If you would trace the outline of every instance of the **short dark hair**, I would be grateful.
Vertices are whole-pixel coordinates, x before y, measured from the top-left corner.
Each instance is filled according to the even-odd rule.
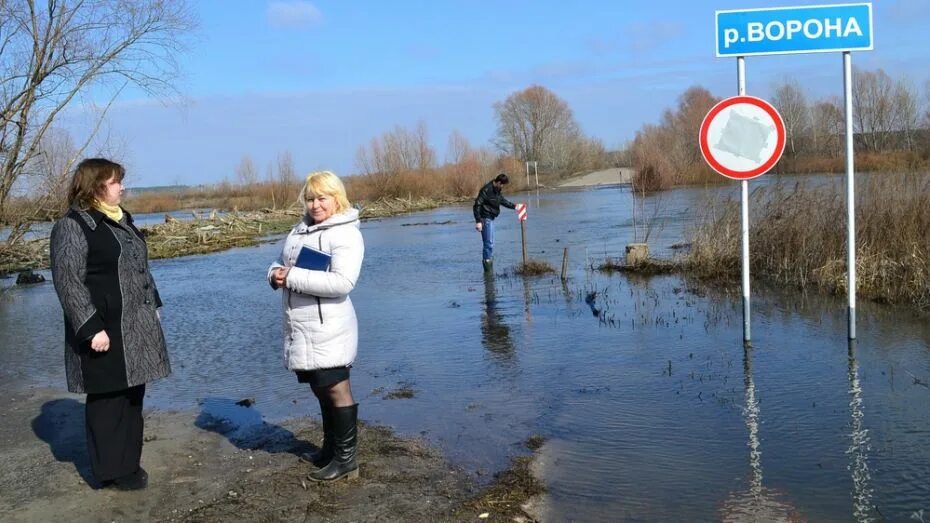
[[[505,185],[509,183],[509,178],[506,173],[501,173],[497,175],[493,181]]]
[[[80,162],[73,173],[68,199],[69,205],[76,205],[80,208],[87,209],[93,206],[94,199],[101,193],[107,181],[114,177],[118,181],[122,181],[125,176],[125,169],[118,163],[102,158],[88,158]]]

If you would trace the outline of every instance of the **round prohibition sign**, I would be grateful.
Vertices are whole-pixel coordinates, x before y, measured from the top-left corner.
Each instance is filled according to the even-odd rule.
[[[779,113],[771,104],[759,98],[748,96],[737,96],[722,100],[709,111],[702,122],[699,134],[699,142],[702,155],[711,168],[725,177],[737,180],[748,180],[759,176],[767,172],[778,162],[784,151],[786,140],[785,125]]]

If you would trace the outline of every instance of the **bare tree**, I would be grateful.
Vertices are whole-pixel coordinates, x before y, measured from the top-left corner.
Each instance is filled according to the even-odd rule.
[[[922,128],[921,137],[921,144],[922,152],[927,155],[930,155],[930,80],[927,80],[924,85],[924,94],[926,102],[923,113],[921,117],[921,124]]]
[[[893,119],[896,123],[903,136],[901,142],[897,145],[909,151],[914,150],[914,131],[918,128],[919,112],[919,102],[916,90],[907,78],[900,78],[895,84],[893,99],[893,108],[895,115]]]
[[[814,104],[811,109],[811,147],[814,152],[829,157],[838,157],[841,152],[841,139],[845,132],[845,119],[840,100],[835,99],[831,101],[820,101]]]
[[[811,123],[810,118],[810,109],[805,95],[801,86],[796,80],[786,79],[776,87],[772,101],[784,121],[787,138],[787,151],[790,156],[796,156],[800,151],[799,143],[805,143],[809,135]]]
[[[497,132],[496,145],[504,152],[522,161],[538,161],[545,167],[558,170],[563,169],[569,162],[573,142],[580,134],[579,128],[567,103],[546,88],[539,85],[535,85],[512,94],[506,100],[494,104],[497,123]]]
[[[416,156],[415,160],[417,171],[424,172],[435,167],[436,161],[436,157],[435,152],[429,143],[427,127],[425,121],[419,121],[416,128],[414,136],[416,151]]]
[[[14,245],[28,232],[30,224],[36,221],[47,220],[61,215],[67,207],[67,194],[69,189],[68,178],[73,165],[81,148],[75,145],[69,133],[61,129],[51,128],[45,134],[40,145],[40,150],[30,163],[30,167],[18,181],[24,183],[29,189],[27,198],[23,198],[23,205],[6,220],[10,227],[10,232],[6,240],[7,245]]]
[[[692,86],[681,95],[676,109],[664,111],[660,125],[645,125],[637,134],[632,147],[633,166],[637,171],[632,182],[637,189],[647,191],[654,191],[699,180],[702,175],[706,175],[706,169],[696,139],[703,118],[718,100],[705,88],[698,86]]]
[[[255,166],[250,156],[244,154],[235,170],[236,178],[241,185],[248,187],[254,186],[258,180],[258,174]]]
[[[890,138],[890,133],[896,128],[893,94],[894,96],[894,81],[881,69],[874,72],[857,69],[854,73],[853,82],[853,99],[855,122],[855,132],[859,133],[861,142],[868,150],[875,151],[886,150]]]
[[[924,89],[924,94],[926,98],[926,102],[925,109],[923,116],[923,127],[929,129],[930,129],[930,78],[925,82]]]
[[[570,162],[568,166],[570,172],[592,171],[610,166],[610,158],[601,140],[594,138],[588,138],[579,136],[572,143]]]
[[[460,164],[468,156],[471,151],[471,146],[468,140],[457,130],[453,130],[448,139],[447,151],[445,160],[447,164]]]
[[[280,201],[288,202],[294,199],[299,191],[301,184],[297,177],[291,153],[286,150],[278,154],[276,179],[274,183],[274,191],[278,192]]]
[[[356,162],[359,169],[366,174],[382,174],[393,175],[405,172],[423,172],[434,167],[435,163],[435,153],[430,145],[425,122],[419,122],[412,131],[399,126],[371,140],[367,149],[363,146],[358,149],[356,156]]]
[[[16,181],[35,164],[45,137],[62,111],[91,88],[109,94],[111,103],[125,86],[131,85],[151,94],[172,93],[172,82],[177,76],[176,56],[183,50],[183,39],[195,26],[194,20],[185,0],[48,0],[40,5],[33,0],[0,0],[0,215],[4,209]]]
[[[297,182],[297,178],[296,171],[290,151],[286,150],[278,154],[277,161],[277,178],[279,182],[292,185]]]

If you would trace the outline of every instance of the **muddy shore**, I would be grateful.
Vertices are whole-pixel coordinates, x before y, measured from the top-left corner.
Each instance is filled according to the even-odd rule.
[[[531,521],[535,518],[521,509],[531,493],[540,493],[539,483],[530,476],[529,457],[515,459],[513,469],[502,471],[492,483],[481,485],[474,476],[446,462],[439,452],[418,438],[401,438],[387,428],[361,424],[360,479],[319,485],[305,479],[312,466],[298,457],[322,438],[318,419],[302,418],[279,424],[263,423],[242,433],[229,420],[205,417],[204,413],[147,411],[143,465],[150,474],[150,486],[141,492],[121,492],[94,488],[85,451],[83,396],[48,389],[32,388],[7,399],[0,428],[0,457],[5,465],[0,470],[0,521],[171,521],[198,522],[243,521]]]

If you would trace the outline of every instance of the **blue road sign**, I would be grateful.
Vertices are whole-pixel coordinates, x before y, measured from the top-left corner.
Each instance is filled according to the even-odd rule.
[[[872,23],[872,7],[870,3],[718,11],[716,11],[716,57],[722,57],[863,50],[873,50]]]

